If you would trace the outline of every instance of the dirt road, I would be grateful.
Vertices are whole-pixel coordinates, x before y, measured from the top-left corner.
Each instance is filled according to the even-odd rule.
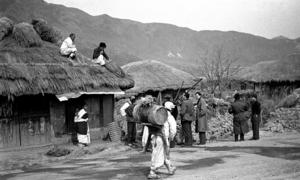
[[[179,180],[190,179],[204,180],[215,179],[219,180],[231,179],[300,179],[300,133],[289,133],[287,134],[265,134],[261,140],[257,141],[232,142],[232,139],[207,144],[204,146],[196,146],[188,148],[178,147],[172,149],[171,157],[175,166],[177,166],[176,174],[172,176],[168,176],[165,168],[160,169],[160,173],[163,179],[181,179]],[[40,165],[33,165],[29,167],[1,173],[0,178],[2,180],[8,179],[15,180],[28,179],[33,180],[40,179],[44,180],[75,179],[115,179],[142,180],[146,178],[149,169],[150,153],[146,154],[139,153],[135,150],[130,150],[122,153],[122,155],[104,157],[97,154],[89,155],[79,158],[63,162]]]

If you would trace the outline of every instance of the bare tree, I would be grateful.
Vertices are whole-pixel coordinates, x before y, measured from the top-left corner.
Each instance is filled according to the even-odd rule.
[[[214,93],[218,87],[220,93],[227,87],[234,76],[241,70],[241,66],[237,64],[236,64],[239,59],[235,52],[226,52],[223,46],[218,46],[214,48],[213,47],[211,52],[208,52],[206,56],[202,59],[202,63],[203,63],[200,67],[201,70],[211,88],[212,93]]]

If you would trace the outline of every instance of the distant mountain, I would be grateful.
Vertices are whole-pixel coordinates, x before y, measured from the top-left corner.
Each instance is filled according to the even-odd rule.
[[[282,35],[272,38],[274,40],[290,40],[290,39],[284,36],[280,36]]]
[[[168,24],[156,23],[142,23],[134,21],[114,18],[107,15],[92,16],[78,9],[48,3],[42,0],[0,0],[0,16],[6,16],[17,22],[25,21],[29,22],[34,18],[43,18],[50,24],[58,28],[66,36],[71,32],[75,32],[77,36],[76,42],[80,51],[87,56],[91,57],[93,49],[101,41],[105,41],[108,45],[108,54],[121,65],[134,61],[145,59],[154,59],[159,60],[183,70],[198,74],[198,68],[201,64],[201,58],[216,45],[222,45],[230,53],[235,52],[239,57],[239,63],[245,66],[252,65],[262,61],[277,60],[281,59],[294,50],[298,43],[294,40],[287,39],[283,41],[276,39],[267,39],[262,37],[249,34],[232,31],[227,32],[217,31],[196,31],[189,29]]]

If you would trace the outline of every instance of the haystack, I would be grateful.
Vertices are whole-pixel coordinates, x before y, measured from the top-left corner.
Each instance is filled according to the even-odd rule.
[[[12,31],[13,27],[13,21],[8,18],[4,17],[0,18],[0,40],[1,40],[8,34]]]
[[[0,41],[0,96],[16,96],[42,94],[60,94],[72,92],[113,92],[123,90],[125,90],[134,86],[134,81],[127,75],[120,77],[118,73],[111,72],[106,68],[92,63],[92,60],[78,53],[76,60],[70,60],[60,55],[58,46],[52,43],[42,40],[31,24],[25,23],[21,23],[14,26],[12,33],[6,35],[5,38]],[[45,30],[44,28],[41,32]]]
[[[20,46],[25,47],[37,47],[41,46],[42,42],[40,37],[35,30],[34,30],[32,25],[27,23],[20,23],[16,25],[15,25],[13,29],[12,36],[17,42]]]
[[[194,83],[194,76],[186,72],[177,69],[173,67],[158,61],[152,60],[133,62],[123,66],[122,69],[127,73],[132,76],[135,82],[134,88],[127,90],[125,94],[137,94],[145,92],[150,90],[154,91],[175,90],[181,87],[183,80],[184,82],[183,89],[191,87]]]
[[[31,21],[34,28],[41,38],[42,40],[53,43],[58,45],[62,43],[63,39],[61,38],[63,38],[59,30],[58,30],[53,27],[49,26],[45,20],[41,19],[35,19]]]

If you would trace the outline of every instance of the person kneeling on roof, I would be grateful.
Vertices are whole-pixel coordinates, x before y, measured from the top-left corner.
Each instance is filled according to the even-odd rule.
[[[109,61],[109,57],[107,55],[104,50],[106,48],[106,44],[104,42],[100,42],[99,46],[98,47],[94,49],[93,55],[93,59],[94,63],[96,63],[102,65],[102,66],[106,64],[106,61]]]
[[[64,56],[71,57],[69,58],[73,59],[77,56],[76,55],[77,50],[74,41],[75,43],[75,37],[76,37],[74,33],[71,33],[63,42],[60,48],[60,53]]]

